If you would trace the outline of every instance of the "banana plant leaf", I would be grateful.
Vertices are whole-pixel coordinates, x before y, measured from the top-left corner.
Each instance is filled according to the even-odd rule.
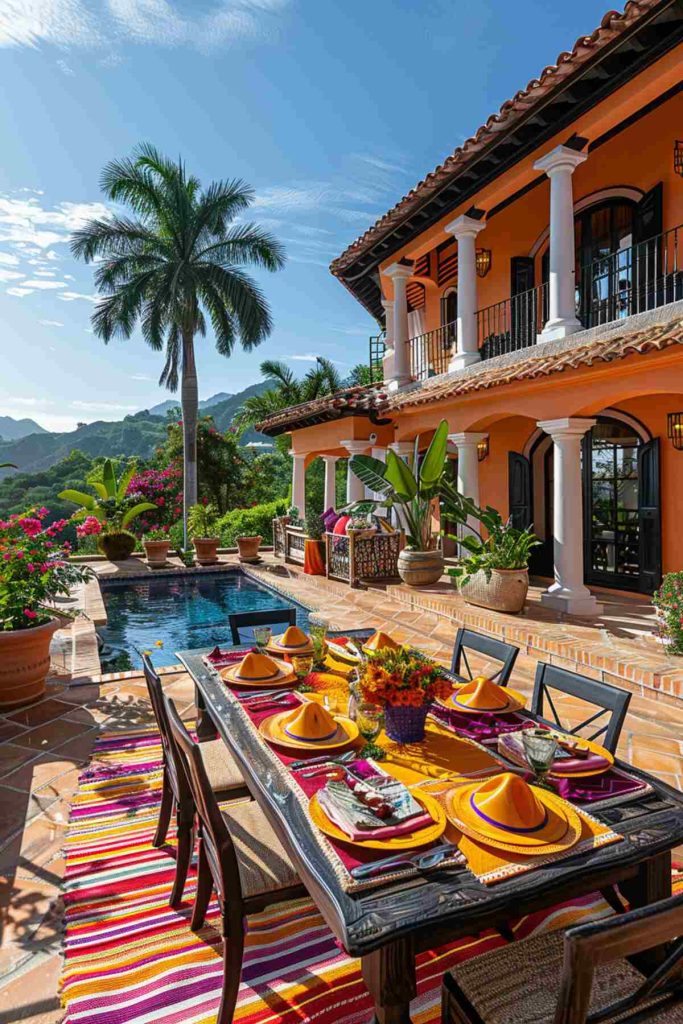
[[[77,490],[68,489],[59,493],[58,497],[63,500],[69,501],[81,506],[88,510],[93,510],[95,506],[96,501],[94,496]]]
[[[446,420],[442,420],[439,424],[420,466],[420,484],[426,488],[433,488],[440,482],[445,466],[448,437],[448,424]]]
[[[400,500],[406,502],[411,501],[417,495],[418,485],[411,470],[402,459],[397,456],[392,450],[388,450],[385,479],[391,486]]]
[[[144,512],[149,511],[156,510],[157,506],[149,502],[141,502],[134,506],[125,513],[121,521],[123,530],[127,527],[133,519]]]
[[[352,471],[358,479],[376,493],[387,495],[392,493],[393,487],[386,477],[387,467],[383,462],[370,456],[362,455],[354,455],[349,464]]]
[[[110,459],[106,459],[103,465],[102,476],[103,480],[102,481],[106,490],[106,497],[111,498],[116,497],[116,491],[117,491],[115,470],[112,462]]]
[[[106,488],[103,483],[99,482],[93,482],[91,485],[96,492],[102,500],[107,500],[109,496],[107,492]]]
[[[117,500],[122,500],[125,498],[129,484],[135,472],[135,466],[131,466],[123,475],[120,479],[116,493]]]

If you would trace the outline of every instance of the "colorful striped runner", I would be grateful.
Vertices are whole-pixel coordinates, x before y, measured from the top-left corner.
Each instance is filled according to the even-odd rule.
[[[175,863],[168,850],[155,850],[150,844],[157,820],[161,781],[159,737],[155,732],[104,735],[98,742],[91,767],[83,773],[73,808],[66,849],[66,936],[62,990],[67,1024],[212,1024],[219,1005],[222,975],[222,957],[217,905],[212,905],[205,927],[196,935],[188,929],[195,881],[191,873],[181,907],[173,911],[168,905]],[[359,963],[342,952],[313,904],[307,899],[272,906],[249,920],[241,990],[235,1017],[236,1024],[359,1024],[371,1018],[372,1008],[360,975]],[[440,1017],[440,987],[443,973],[459,961],[503,944],[502,936],[492,932],[420,956],[418,967],[418,995],[410,1007],[414,1024],[438,1024]],[[601,916],[611,912],[600,896],[596,895],[519,920],[513,928],[517,938],[569,925],[587,916]]]

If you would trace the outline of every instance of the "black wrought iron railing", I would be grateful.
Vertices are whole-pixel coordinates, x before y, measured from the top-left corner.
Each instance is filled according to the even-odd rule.
[[[456,322],[454,321],[410,339],[409,343],[410,351],[410,369],[411,377],[415,380],[422,380],[446,372],[456,340]]]
[[[547,301],[547,285],[542,285],[479,310],[476,315],[477,319],[478,345],[483,360],[506,353],[518,350],[535,344],[537,334],[542,328]]]

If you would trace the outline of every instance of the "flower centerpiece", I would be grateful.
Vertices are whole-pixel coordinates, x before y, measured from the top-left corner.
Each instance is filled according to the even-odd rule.
[[[52,634],[62,625],[66,616],[55,609],[54,602],[58,596],[68,596],[72,587],[92,576],[92,569],[69,563],[70,543],[56,540],[67,524],[66,520],[48,521],[49,512],[45,507],[10,516],[8,520],[0,521],[0,708],[4,709],[34,701],[43,694],[50,662],[49,651]]]
[[[434,700],[438,697],[445,697],[451,692],[452,684],[442,677],[441,668],[416,652],[404,647],[396,649],[386,647],[374,654],[369,654],[361,675],[360,686],[363,700],[384,707],[386,736],[400,743],[420,742],[424,739],[426,717]]]

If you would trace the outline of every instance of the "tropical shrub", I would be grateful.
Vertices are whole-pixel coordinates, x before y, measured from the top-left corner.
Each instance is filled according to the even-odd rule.
[[[29,510],[22,515],[14,514],[0,523],[0,630],[5,631],[26,629],[47,623],[56,613],[50,605],[58,595],[67,596],[74,585],[91,577],[93,570],[68,562],[71,546],[68,541],[57,542],[57,538],[67,524],[66,519],[44,524],[50,513],[45,507]]]
[[[285,514],[287,507],[286,499],[280,499],[275,501],[255,506],[245,509],[235,509],[225,514],[217,523],[221,538],[221,545],[225,547],[235,547],[237,536],[251,536],[260,535],[266,538],[271,537],[272,519]]]
[[[426,551],[435,549],[437,538],[432,529],[432,511],[434,499],[438,498],[447,458],[448,423],[442,419],[418,468],[419,456],[419,435],[415,441],[415,451],[410,466],[388,448],[386,463],[367,455],[355,455],[350,461],[350,468],[359,479],[374,492],[383,495],[383,501],[364,501],[356,503],[350,510],[354,513],[363,513],[378,507],[398,506],[401,511],[401,518],[406,525],[407,547],[412,550]]]
[[[141,514],[136,524],[137,531],[147,534],[149,529],[169,527],[182,516],[182,470],[179,465],[171,465],[165,468],[150,468],[134,473],[129,482],[127,490],[127,497],[140,501],[146,501],[152,505],[153,509]]]
[[[511,517],[504,521],[498,511],[490,506],[481,510],[471,498],[459,494],[453,482],[445,481],[442,488],[441,510],[443,519],[465,527],[460,536],[448,533],[443,534],[455,541],[460,549],[459,565],[447,570],[448,574],[466,584],[475,572],[484,571],[488,582],[494,569],[528,569],[531,549],[541,543],[530,528],[521,530],[513,526]],[[472,524],[473,520],[479,522],[487,532],[486,538]]]
[[[211,415],[199,419],[197,425],[197,449],[198,497],[200,502],[211,502],[220,514],[244,502],[246,492],[244,476],[249,464],[239,444],[238,434],[233,427],[222,432],[217,429]],[[182,480],[183,426],[181,420],[169,424],[167,441],[156,451],[155,462],[165,473],[178,472],[178,493],[182,507]]]
[[[656,610],[661,632],[664,638],[668,651],[673,654],[683,655],[683,572],[673,572],[665,575],[661,586],[652,597]]]
[[[104,533],[124,531],[136,517],[147,511],[156,511],[156,506],[149,501],[140,501],[134,496],[128,496],[128,488],[134,473],[134,467],[130,467],[118,480],[112,460],[106,458],[102,468],[102,482],[92,481],[90,485],[95,492],[94,495],[80,490],[66,489],[59,494],[60,499],[82,506],[72,517],[76,522],[94,517],[102,523]]]
[[[218,520],[219,518],[217,510],[212,504],[204,504],[200,503],[192,506],[188,511],[188,533],[190,537],[202,539],[215,537],[218,533]]]

